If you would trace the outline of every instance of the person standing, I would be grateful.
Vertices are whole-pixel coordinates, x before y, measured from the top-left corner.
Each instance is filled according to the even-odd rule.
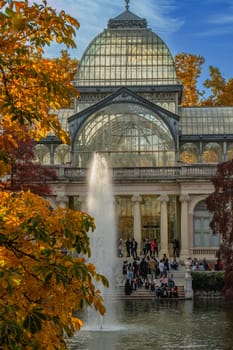
[[[153,238],[150,242],[150,256],[151,258],[155,256],[155,242]]]
[[[133,267],[131,263],[129,263],[127,269],[127,281],[128,279],[131,287],[132,289],[132,284],[134,276],[133,271]]]
[[[143,240],[142,247],[144,258],[146,255],[147,248],[146,243],[146,239],[144,238]]]
[[[145,283],[146,280],[148,280],[148,264],[146,260],[144,259],[146,258],[142,258],[141,262],[140,263],[140,269],[143,282]]]
[[[154,253],[156,256],[157,258],[158,256],[158,242],[156,238],[154,240]]]
[[[128,238],[126,242],[126,245],[127,257],[130,257],[131,255],[131,246],[132,248],[131,244],[131,240]]]
[[[146,256],[144,257],[150,256],[150,243],[149,239],[146,239]]]
[[[163,260],[161,259],[159,263],[159,266],[160,276],[161,278],[165,270],[165,268]]]
[[[149,261],[148,265],[150,272],[152,281],[153,280],[156,278],[157,274],[156,272],[157,264],[156,260],[155,260],[153,256]]]
[[[136,260],[137,256],[137,242],[133,237],[131,244],[131,250],[133,258],[135,258]]]
[[[176,238],[175,238],[172,243],[173,243],[173,255],[174,257],[178,257],[179,255],[179,240]]]

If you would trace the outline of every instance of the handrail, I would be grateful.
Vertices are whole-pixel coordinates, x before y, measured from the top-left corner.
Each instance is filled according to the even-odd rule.
[[[206,165],[200,164],[198,165],[177,166],[173,167],[160,167],[128,168],[113,168],[112,173],[113,181],[141,180],[144,181],[153,180],[171,180],[173,179],[178,180],[182,180],[194,178],[209,179],[216,174],[216,165]],[[56,171],[58,179],[64,179],[85,181],[88,176],[88,168],[79,168],[68,165],[60,166],[62,165],[54,165],[49,167]]]

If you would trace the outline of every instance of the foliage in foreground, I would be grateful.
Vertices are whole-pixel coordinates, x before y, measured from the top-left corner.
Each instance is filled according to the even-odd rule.
[[[102,315],[105,311],[102,298],[95,286],[96,279],[107,286],[107,280],[97,273],[94,265],[87,260],[90,255],[89,239],[87,232],[94,229],[94,220],[88,214],[60,208],[52,210],[49,202],[30,192],[17,192],[28,187],[27,169],[30,165],[21,146],[28,146],[31,140],[39,140],[51,133],[65,143],[70,143],[69,135],[62,128],[56,114],[56,110],[70,105],[71,101],[80,94],[72,83],[77,64],[71,61],[66,52],[62,52],[61,57],[53,60],[43,58],[44,47],[55,41],[68,47],[76,47],[73,38],[79,25],[77,21],[63,11],[59,12],[47,5],[47,1],[43,0],[41,4],[24,1],[8,1],[0,0],[0,174],[1,178],[0,191],[0,348],[4,350],[58,350],[66,349],[64,335],[71,336],[82,324],[81,320],[73,317],[73,311],[80,311],[88,305],[94,306]],[[40,191],[45,195],[45,188],[41,186]],[[10,174],[11,182],[6,184]],[[43,173],[45,178],[51,174]],[[67,250],[73,254],[66,254]],[[34,174],[32,168],[30,174]]]
[[[94,228],[94,220],[87,214],[60,208],[52,210],[48,201],[30,193],[0,193],[1,208],[0,213],[0,332],[1,349],[27,350],[32,349],[66,349],[63,337],[63,332],[69,336],[83,324],[80,320],[72,316],[73,310],[79,311],[88,305],[93,305],[102,315],[105,310],[100,292],[96,290],[93,280],[99,280],[107,287],[107,282],[105,278],[97,273],[94,265],[87,262],[86,258],[90,255],[89,238],[86,231]],[[73,253],[66,254],[66,249]]]
[[[221,237],[221,242],[218,254],[222,261],[223,261],[225,273],[225,283],[223,291],[226,299],[233,299],[233,226],[233,160],[232,160],[218,164],[216,174],[212,179],[213,184],[215,189],[213,193],[208,196],[207,201],[207,207],[209,211],[213,214],[213,217],[210,226],[214,234],[219,233]]]
[[[11,1],[7,2],[0,0],[0,109],[1,113],[0,120],[0,129],[4,131],[0,133],[0,174],[10,171],[14,153],[20,142],[30,139],[39,140],[51,133],[55,134],[62,142],[69,143],[69,135],[63,130],[57,117],[56,110],[69,106],[72,100],[79,95],[77,89],[73,86],[72,82],[77,66],[69,57],[67,53],[63,51],[60,58],[50,60],[43,57],[44,47],[54,41],[65,44],[68,48],[76,46],[73,37],[79,25],[77,21],[63,11],[57,13],[55,9],[48,6],[45,0],[40,4],[34,3],[30,6],[28,1]]]

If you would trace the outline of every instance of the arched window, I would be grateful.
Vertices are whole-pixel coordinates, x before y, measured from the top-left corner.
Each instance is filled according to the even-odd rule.
[[[40,163],[44,165],[49,165],[50,163],[50,153],[48,147],[44,145],[40,144],[39,144],[35,146],[35,157],[36,157],[35,161]]]
[[[57,146],[54,155],[54,164],[64,164],[69,163],[71,159],[70,158],[71,151],[70,146],[62,144],[62,145]]]
[[[233,144],[229,144],[227,152],[227,159],[229,160],[233,159]]]
[[[140,105],[131,103],[115,103],[93,114],[81,128],[76,138],[75,145],[75,159],[76,165],[83,167],[87,167],[93,152],[103,152],[108,158],[108,163],[114,167],[143,167],[166,166],[173,166],[175,162],[175,147],[173,137],[168,127],[162,119],[154,112]]]
[[[220,145],[216,143],[208,143],[205,147],[202,155],[203,163],[217,163],[221,161],[222,159],[222,150]]]
[[[180,149],[180,161],[183,163],[193,164],[198,162],[198,149],[196,145],[192,143],[187,143],[183,145],[182,146]]]
[[[212,214],[207,210],[207,206],[205,201],[200,201],[196,206],[194,210],[193,231],[193,246],[196,247],[218,247],[220,242],[220,236],[218,235],[214,235],[211,230],[209,226],[210,222],[212,218]]]

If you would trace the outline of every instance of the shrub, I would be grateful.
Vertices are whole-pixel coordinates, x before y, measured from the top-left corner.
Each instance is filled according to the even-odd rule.
[[[195,291],[199,290],[210,291],[220,291],[223,289],[224,285],[224,272],[220,271],[222,272],[192,272],[192,276],[193,280],[192,282],[193,290]]]

